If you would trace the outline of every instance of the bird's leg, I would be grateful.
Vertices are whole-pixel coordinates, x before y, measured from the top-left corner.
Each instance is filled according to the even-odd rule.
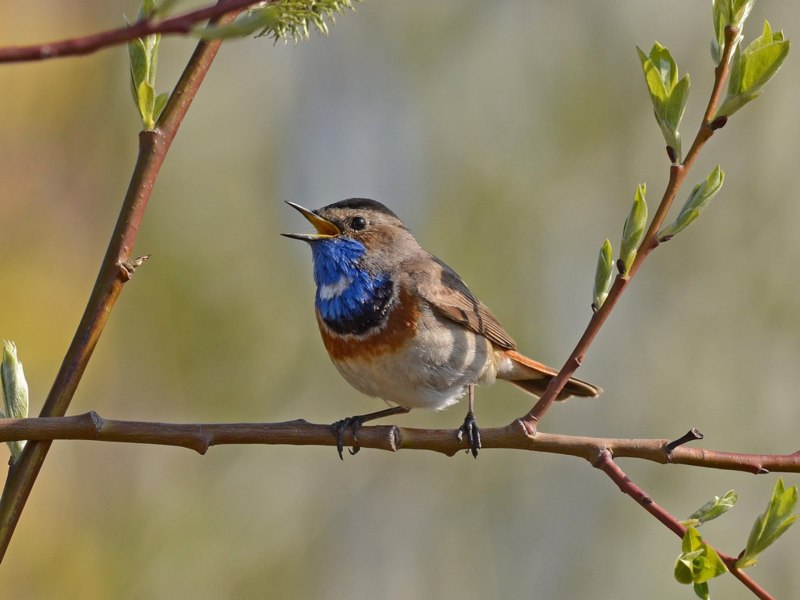
[[[470,446],[466,451],[472,453],[473,457],[477,458],[478,452],[481,447],[480,433],[474,413],[474,384],[468,385],[468,412],[462,425],[458,431],[458,441],[462,441],[465,433]]]
[[[344,434],[347,429],[351,427],[354,444],[353,448],[349,450],[351,455],[355,454],[361,449],[357,444],[357,431],[363,423],[373,420],[389,416],[408,413],[411,409],[401,406],[398,406],[363,415],[358,415],[350,417],[334,422],[331,427],[336,440],[339,457],[343,460],[344,438]]]

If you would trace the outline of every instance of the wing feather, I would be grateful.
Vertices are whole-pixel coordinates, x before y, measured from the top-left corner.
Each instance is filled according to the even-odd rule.
[[[485,337],[500,348],[512,350],[516,349],[516,343],[486,306],[474,296],[462,279],[449,267],[436,257],[429,255],[410,261],[406,266],[406,271],[416,286],[417,293],[431,304],[439,314],[460,324],[468,329]]]

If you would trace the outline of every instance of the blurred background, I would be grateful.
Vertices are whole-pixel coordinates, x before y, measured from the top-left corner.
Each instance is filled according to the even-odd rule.
[[[379,199],[403,217],[425,247],[451,264],[498,316],[526,354],[559,367],[587,324],[597,250],[607,236],[616,247],[637,183],[646,182],[651,213],[663,192],[669,166],[634,47],[665,43],[693,83],[682,131],[687,149],[706,104],[712,78],[710,2],[532,2],[527,0],[407,2],[370,1],[337,20],[330,34],[296,45],[252,39],[225,43],[167,157],[134,252],[153,256],[124,289],[69,412],[94,410],[109,418],[163,421],[277,421],[300,418],[323,423],[382,407],[348,387],[328,361],[314,321],[310,252],[278,233],[309,229],[285,199],[314,208],[354,195]],[[671,578],[680,541],[579,459],[526,452],[486,451],[479,458],[406,451],[394,455],[366,450],[340,463],[332,447],[215,447],[202,457],[184,449],[58,441],[52,448],[0,571],[0,589],[14,598],[510,598],[691,598],[694,594]],[[766,453],[796,451],[800,377],[800,240],[796,233],[800,210],[794,183],[800,154],[800,62],[795,51],[761,98],[738,113],[705,149],[677,202],[719,162],[727,172],[725,187],[697,223],[651,256],[593,345],[578,375],[606,389],[599,401],[574,401],[554,407],[542,426],[547,432],[616,437],[678,437],[693,426],[703,431],[707,448]],[[134,164],[139,120],[130,97],[126,49],[120,46],[90,56],[0,67],[0,336],[17,341],[37,414],[88,298]],[[713,496],[735,487],[742,499],[732,514],[703,528],[710,540],[733,555],[742,548],[754,517],[763,510],[776,477],[623,461],[620,466],[661,504],[682,518]],[[42,42],[111,28],[138,11],[134,1],[41,2],[0,4],[1,45]],[[752,575],[778,598],[800,590],[800,531],[795,528],[766,553]],[[509,385],[478,390],[479,422],[485,427],[504,425],[529,409],[532,400]],[[751,40],[765,18],[792,38],[800,37],[800,5],[788,2],[759,2],[744,34]],[[170,90],[195,44],[189,39],[164,38],[161,49],[157,89]],[[456,428],[464,417],[462,406],[440,413],[419,412],[395,418],[401,425]],[[711,582],[715,598],[750,598],[731,576]]]

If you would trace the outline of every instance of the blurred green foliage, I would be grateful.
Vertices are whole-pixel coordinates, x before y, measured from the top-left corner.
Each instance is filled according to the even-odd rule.
[[[380,407],[345,384],[326,357],[313,319],[313,290],[309,252],[277,235],[302,223],[284,199],[315,207],[350,196],[375,197],[402,215],[424,245],[453,266],[499,317],[523,351],[558,367],[588,321],[596,250],[630,208],[630,189],[647,180],[652,205],[661,194],[668,166],[635,50],[659,38],[692,77],[694,99],[706,97],[713,77],[707,42],[714,34],[708,3],[615,3],[503,1],[466,7],[456,0],[432,3],[369,1],[337,22],[329,37],[315,36],[297,47],[256,40],[226,42],[166,159],[135,252],[153,256],[126,286],[70,411],[94,410],[107,417],[169,421],[271,421],[301,417],[321,423]],[[408,452],[391,455],[366,450],[341,465],[333,448],[219,447],[203,458],[180,449],[58,441],[48,458],[0,572],[0,588],[18,598],[375,598],[509,598],[525,593],[541,598],[632,598],[644,593],[674,597],[686,592],[671,579],[677,540],[581,460],[520,452],[484,452],[478,460]],[[542,425],[548,431],[603,436],[672,437],[696,425],[710,448],[762,452],[795,450],[800,329],[800,245],[795,231],[800,215],[792,180],[800,150],[796,111],[800,61],[788,60],[763,99],[736,115],[702,153],[693,182],[723,163],[727,174],[724,202],[649,259],[589,353],[579,375],[606,388],[601,400],[559,404]],[[33,414],[38,411],[83,309],[132,169],[140,124],[129,103],[127,49],[122,46],[89,57],[0,67],[3,98],[0,174],[0,336],[15,340],[25,361]],[[726,552],[737,553],[771,481],[741,474],[624,462],[633,479],[676,515],[686,514],[720,489],[736,488],[742,498],[736,513],[704,526],[704,537]],[[138,10],[134,2],[46,2],[0,5],[2,44],[30,43],[101,30]],[[779,598],[800,589],[796,560],[800,539],[793,531],[758,565],[758,580]],[[479,419],[484,427],[505,424],[531,407],[530,398],[502,384],[477,391]],[[159,88],[169,89],[196,42],[164,37],[159,50]],[[757,3],[746,38],[764,18],[786,32],[800,32],[800,4]],[[458,427],[463,417],[461,406],[441,413],[413,413],[396,420],[411,426]],[[748,597],[732,577],[713,581],[716,597]],[[682,120],[685,137],[694,133],[704,108],[693,100]]]

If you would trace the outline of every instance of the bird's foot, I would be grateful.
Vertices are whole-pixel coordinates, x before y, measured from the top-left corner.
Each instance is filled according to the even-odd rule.
[[[357,443],[357,432],[366,419],[364,418],[368,415],[359,415],[348,417],[335,422],[331,426],[332,431],[336,439],[336,445],[339,457],[343,461],[344,440],[344,436],[347,429],[351,429],[354,444],[352,448],[348,450],[351,455],[355,455],[360,449]]]
[[[467,453],[472,453],[473,457],[477,458],[481,446],[480,431],[473,411],[469,411],[466,416],[463,424],[458,430],[457,436],[460,443],[462,441],[465,435],[469,444],[469,448],[465,449]]]

